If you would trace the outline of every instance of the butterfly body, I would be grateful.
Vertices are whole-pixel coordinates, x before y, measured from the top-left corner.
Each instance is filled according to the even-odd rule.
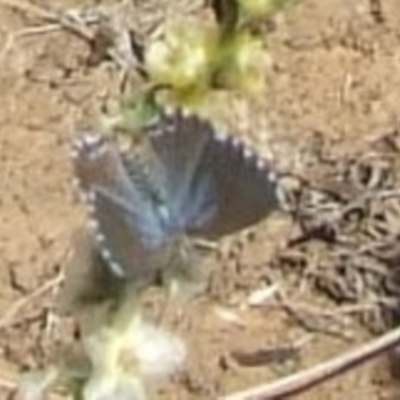
[[[192,245],[190,239],[197,238],[215,240],[256,223],[279,206],[276,183],[271,168],[240,142],[232,137],[219,134],[209,122],[192,115],[188,116],[179,111],[171,113],[163,113],[154,125],[148,127],[144,163],[130,153],[122,152],[114,141],[99,134],[86,134],[74,142],[73,151],[74,166],[79,185],[89,209],[96,245],[114,273],[122,278],[142,282],[151,281],[160,269],[167,268],[166,264],[182,264],[183,269],[190,268]]]

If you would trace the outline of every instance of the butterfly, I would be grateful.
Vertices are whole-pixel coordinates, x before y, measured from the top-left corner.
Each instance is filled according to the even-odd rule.
[[[156,272],[167,264],[180,264],[184,270],[192,261],[189,249],[194,246],[182,246],[182,242],[190,243],[197,238],[214,241],[255,224],[279,207],[277,180],[271,167],[235,137],[219,132],[207,119],[179,110],[161,112],[157,120],[146,128],[144,156],[121,150],[114,139],[98,133],[86,133],[74,141],[72,155],[75,174],[81,191],[89,210],[90,220],[89,224],[94,238],[95,245],[113,273],[123,279],[145,281],[153,279]]]

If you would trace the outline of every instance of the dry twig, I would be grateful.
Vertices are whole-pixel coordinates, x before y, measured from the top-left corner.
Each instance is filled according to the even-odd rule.
[[[98,24],[104,19],[103,13],[94,11],[90,13],[84,14],[80,10],[74,9],[58,12],[50,10],[19,0],[0,0],[0,5],[7,6],[37,17],[45,21],[50,24],[52,30],[57,29],[63,29],[83,39],[93,46],[96,38],[96,34],[89,25]],[[116,44],[106,48],[105,52],[125,73],[129,68],[133,68],[142,73],[142,67],[133,55],[133,51],[126,42],[129,41],[129,31],[122,29],[118,34],[119,38],[115,38]],[[7,40],[4,48],[0,53],[4,58],[4,55],[9,49],[15,39],[15,35],[11,34]],[[123,47],[123,53],[120,52]]]
[[[16,302],[0,320],[0,330],[5,328],[20,311],[37,298],[58,286],[63,282],[65,273],[61,272],[52,279],[46,282],[27,296],[22,298]]]
[[[0,380],[0,387],[10,390],[15,390],[17,386],[17,385],[14,381],[1,377]]]
[[[395,347],[400,344],[400,327],[356,349],[345,354],[306,370],[294,374],[272,383],[264,384],[254,388],[223,397],[219,400],[264,400],[279,399],[297,394],[313,387],[318,384],[347,371],[352,368],[358,366]]]

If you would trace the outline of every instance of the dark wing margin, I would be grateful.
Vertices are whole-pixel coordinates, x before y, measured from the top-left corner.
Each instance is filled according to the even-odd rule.
[[[216,211],[213,217],[204,225],[194,229],[193,233],[212,239],[216,239],[222,236],[241,230],[259,222],[272,212],[280,207],[276,177],[270,165],[259,157],[240,141],[230,136],[224,137],[214,137],[209,141],[199,168],[199,174],[211,174],[214,184],[216,204]]]

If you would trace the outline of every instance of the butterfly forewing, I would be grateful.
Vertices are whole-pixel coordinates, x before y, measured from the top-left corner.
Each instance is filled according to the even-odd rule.
[[[187,232],[211,239],[217,239],[224,235],[233,233],[259,221],[278,206],[276,183],[272,176],[270,169],[241,143],[231,137],[219,136],[210,123],[194,115],[185,116],[178,112],[170,115],[165,115],[160,119],[164,129],[160,134],[155,128],[155,133],[150,132],[150,141],[158,164],[155,169],[157,175],[161,171],[160,183],[166,188],[168,206],[173,217],[177,215]]]
[[[120,154],[115,144],[99,135],[93,134],[87,134],[75,142],[74,149],[74,163],[76,175],[87,200],[91,215],[95,238],[101,252],[113,271],[118,275],[133,278],[141,278],[150,274],[154,267],[155,248],[159,248],[164,238],[157,215],[154,211],[154,206],[150,196],[142,190],[141,186],[134,183],[124,167]]]
[[[170,114],[163,114],[157,124],[149,133],[150,148],[153,156],[151,160],[152,174],[157,185],[163,189],[170,216],[169,223],[172,230],[185,229],[189,223],[195,224],[195,221],[204,221],[209,218],[213,211],[215,203],[215,192],[211,175],[207,173],[199,176],[198,171],[208,143],[212,135],[212,127],[208,122],[192,117],[184,116],[180,111]]]

